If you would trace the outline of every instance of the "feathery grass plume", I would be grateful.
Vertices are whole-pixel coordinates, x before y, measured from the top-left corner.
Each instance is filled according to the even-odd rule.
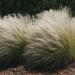
[[[69,46],[69,50],[73,60],[75,61],[75,17],[73,17],[70,23],[70,28],[68,28],[72,31],[70,33]]]
[[[73,28],[72,18],[69,15],[67,10],[65,9],[61,10],[58,11],[56,10],[45,11],[44,13],[38,14],[38,18],[35,22],[36,25],[34,25],[34,30],[31,32],[33,32],[32,34],[30,43],[26,46],[25,52],[23,53],[23,57],[25,57],[24,60],[25,58],[25,62],[24,64],[26,68],[32,69],[36,70],[35,69],[39,70],[42,69],[46,70],[45,69],[47,70],[49,69],[51,70],[53,69],[62,67],[69,64],[71,61],[73,57],[71,55],[72,45],[73,47],[73,51],[75,48],[74,44],[75,42],[75,40],[72,39],[72,37],[75,38],[75,35],[72,34],[75,34],[75,30]],[[73,44],[70,43],[72,43],[73,41]],[[75,23],[74,24],[75,26]]]
[[[24,17],[26,18],[20,16],[19,18],[18,18],[14,16],[15,17],[7,16],[9,17],[4,17],[4,19],[0,19],[0,67],[9,67],[7,66],[18,64],[16,63],[20,62],[21,54],[23,51],[23,47],[24,49],[26,45],[29,37],[28,31],[29,33],[29,25],[31,25],[31,21],[28,20],[28,17]]]

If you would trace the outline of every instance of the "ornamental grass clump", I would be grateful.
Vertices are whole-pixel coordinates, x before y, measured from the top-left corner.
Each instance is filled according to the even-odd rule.
[[[24,50],[23,56],[25,60],[25,63],[24,64],[27,69],[38,70],[53,70],[53,69],[62,67],[68,65],[75,57],[75,50],[74,52],[75,48],[75,26],[74,26],[75,24],[73,20],[74,19],[70,17],[67,10],[66,9],[62,10],[58,10],[60,11],[54,10],[46,11],[43,13],[38,14],[38,19],[35,20],[36,27],[35,25],[33,26],[34,30],[34,32],[32,29],[33,34],[32,32],[30,43],[26,46],[25,52]]]
[[[28,29],[29,28],[28,25],[29,25],[28,22],[29,22],[27,18],[24,18],[20,16],[19,18],[15,17],[8,16],[10,17],[5,17],[4,19],[0,19],[0,67],[5,67],[3,68],[8,67],[10,67],[8,66],[19,64],[17,63],[21,62],[21,55],[23,52],[23,47],[24,49],[26,45],[29,37],[28,32],[29,32]]]
[[[26,69],[39,70],[50,70],[50,71],[54,69],[60,68],[69,64],[73,60],[75,60],[75,18],[70,17],[67,10],[65,9],[61,10],[58,11],[56,10],[51,10],[43,12],[44,13],[37,14],[37,18],[35,20],[34,16],[32,21],[28,16],[24,17],[19,15],[19,17],[15,17],[7,16],[9,17],[4,17],[4,19],[0,19],[0,68],[3,67],[8,67],[12,65],[16,65],[19,64],[24,65]]]

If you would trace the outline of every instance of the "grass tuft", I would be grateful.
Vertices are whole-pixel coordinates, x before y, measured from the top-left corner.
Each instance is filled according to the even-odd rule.
[[[45,11],[44,13],[38,14],[38,18],[35,22],[35,24],[36,24],[38,25],[34,26],[34,31],[31,32],[33,32],[32,34],[30,43],[27,46],[27,51],[25,48],[25,53],[24,51],[23,55],[25,58],[25,64],[24,64],[26,68],[36,70],[36,69],[39,70],[44,70],[42,69],[51,70],[57,68],[58,68],[68,65],[74,58],[75,51],[73,50],[75,50],[75,46],[74,46],[75,44],[74,44],[75,42],[74,38],[75,38],[74,34],[75,34],[74,26],[75,24],[71,21],[73,21],[73,18],[70,17],[67,10],[65,9],[57,11],[55,10]]]

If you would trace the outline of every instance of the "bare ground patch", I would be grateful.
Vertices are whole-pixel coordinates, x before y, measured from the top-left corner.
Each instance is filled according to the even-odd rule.
[[[39,72],[35,72],[33,71],[34,72],[28,71],[27,72],[23,66],[20,66],[16,68],[8,68],[10,69],[0,71],[0,75],[75,75],[75,63],[73,63],[63,69],[58,70],[52,73],[46,72],[41,72],[43,73]]]

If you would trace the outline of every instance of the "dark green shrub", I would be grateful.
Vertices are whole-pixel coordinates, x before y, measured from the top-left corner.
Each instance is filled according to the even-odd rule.
[[[0,0],[0,14],[3,16],[8,14],[12,14],[15,13],[15,14],[19,13],[23,15],[29,14],[30,15],[35,15],[37,13],[41,12],[45,10],[47,10],[51,8],[54,9],[58,9],[62,7],[65,7],[66,6],[70,8],[74,15],[74,13],[75,7],[74,9],[75,5],[75,1],[73,0]]]

